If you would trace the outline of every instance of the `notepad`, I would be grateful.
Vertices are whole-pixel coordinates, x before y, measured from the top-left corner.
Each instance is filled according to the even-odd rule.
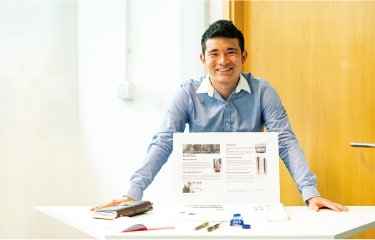
[[[175,228],[174,226],[170,224],[164,223],[162,221],[158,221],[155,219],[144,219],[142,220],[138,218],[137,219],[129,217],[123,216],[125,217],[118,218],[111,221],[105,221],[105,226],[110,229],[118,233],[121,233],[139,231],[156,230],[171,229]]]
[[[126,202],[119,205],[103,208],[98,210],[94,212],[93,217],[95,218],[112,220],[113,219],[124,216],[131,216],[143,213],[149,211],[153,209],[152,204],[151,202],[147,201],[133,201],[129,202]]]

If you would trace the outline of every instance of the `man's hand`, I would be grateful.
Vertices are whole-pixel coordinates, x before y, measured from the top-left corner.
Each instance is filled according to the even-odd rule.
[[[91,211],[95,211],[102,208],[118,205],[124,202],[134,201],[135,200],[129,197],[126,196],[118,199],[115,199],[110,202],[91,208]]]
[[[324,198],[320,197],[315,197],[308,199],[308,205],[312,210],[317,211],[321,208],[325,208],[324,207],[340,212],[341,211],[348,211],[348,208],[340,204],[336,203]]]

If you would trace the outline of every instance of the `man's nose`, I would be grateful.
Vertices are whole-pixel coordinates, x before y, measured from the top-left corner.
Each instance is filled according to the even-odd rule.
[[[229,62],[229,59],[227,55],[225,54],[220,54],[219,57],[219,63],[221,64],[225,64]]]

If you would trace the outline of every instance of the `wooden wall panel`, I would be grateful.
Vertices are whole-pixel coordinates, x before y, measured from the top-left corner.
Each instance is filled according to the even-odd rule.
[[[305,152],[310,166],[318,177],[318,186],[322,196],[346,205],[375,205],[375,149],[353,148],[348,145],[352,141],[375,142],[375,2],[341,1],[280,1],[276,2],[264,1],[244,1],[242,7],[243,18],[241,27],[244,33],[249,57],[243,69],[251,72],[256,76],[266,78],[277,90],[287,111],[294,130]],[[284,166],[281,166],[281,199],[285,205],[302,205],[301,197]],[[375,238],[375,231],[371,231],[359,237],[368,237]]]

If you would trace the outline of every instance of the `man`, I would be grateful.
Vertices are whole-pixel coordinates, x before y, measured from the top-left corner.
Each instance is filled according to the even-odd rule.
[[[182,192],[185,193],[191,193],[192,192],[191,189],[191,184],[193,184],[189,181],[184,184]]]
[[[173,141],[173,132],[184,132],[187,123],[191,132],[252,132],[263,131],[264,126],[271,132],[278,132],[279,138],[279,154],[296,183],[305,203],[312,209],[316,211],[322,207],[326,207],[336,211],[346,211],[348,208],[320,197],[316,184],[316,177],[309,169],[303,152],[292,130],[285,110],[275,90],[264,79],[256,79],[249,73],[241,73],[242,66],[247,58],[247,53],[244,48],[244,38],[241,32],[235,27],[231,21],[219,20],[210,25],[201,38],[202,51],[200,58],[207,71],[207,76],[198,80],[191,80],[183,84],[172,101],[166,113],[160,129],[155,135],[148,149],[146,158],[142,165],[131,178],[130,187],[125,196],[94,208],[92,210],[119,204],[123,202],[141,199],[144,191],[152,181],[163,165],[168,159],[172,151]]]
[[[214,171],[217,173],[221,172],[221,159],[214,159]]]

